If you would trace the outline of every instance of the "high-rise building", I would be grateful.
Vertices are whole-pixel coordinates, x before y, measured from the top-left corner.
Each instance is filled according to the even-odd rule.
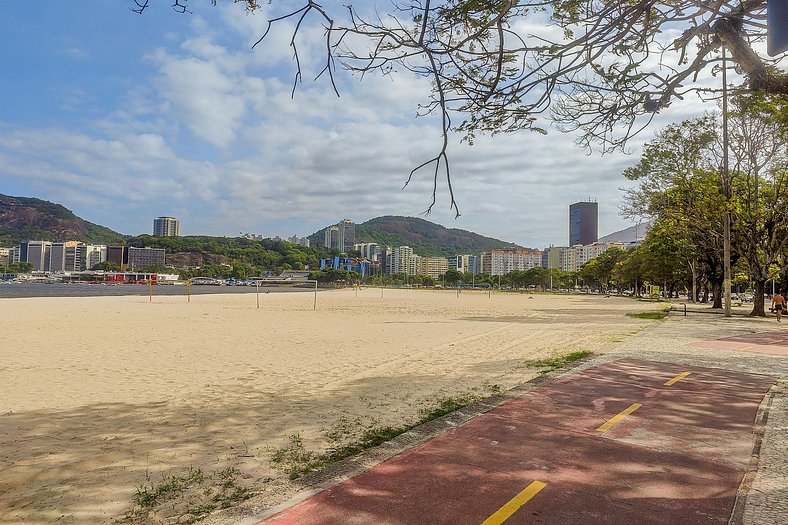
[[[388,272],[391,274],[397,274],[401,273],[409,275],[417,274],[417,263],[413,249],[407,246],[394,247],[391,257],[391,263],[388,267]]]
[[[20,244],[20,262],[27,262],[31,264],[33,271],[50,271],[50,256],[52,243],[48,241],[25,241]]]
[[[569,246],[593,244],[598,241],[598,202],[579,202],[570,205],[569,212]]]
[[[51,243],[49,258],[49,266],[48,270],[52,272],[61,272],[65,271],[66,255],[66,243],[58,242]]]
[[[381,253],[381,246],[377,243],[362,243],[360,244],[354,244],[354,250],[360,251],[361,257],[365,258],[371,261],[379,261]]]
[[[324,234],[324,247],[331,249],[339,249],[338,243],[339,235],[339,228],[336,226],[327,227]]]
[[[154,220],[153,231],[153,235],[160,237],[179,236],[179,220],[173,217],[159,217]]]
[[[349,219],[344,219],[337,225],[338,231],[338,249],[343,252],[348,252],[354,249],[355,241],[355,223]]]

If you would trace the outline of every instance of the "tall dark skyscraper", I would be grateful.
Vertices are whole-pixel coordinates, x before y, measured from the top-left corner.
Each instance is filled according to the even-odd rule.
[[[569,212],[569,246],[591,244],[598,241],[598,202],[579,202],[570,205]]]

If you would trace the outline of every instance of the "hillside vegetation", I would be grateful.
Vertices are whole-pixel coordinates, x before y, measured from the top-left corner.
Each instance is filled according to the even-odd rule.
[[[119,244],[124,239],[123,235],[103,226],[97,225],[79,218],[71,211],[59,204],[34,198],[8,196],[0,194],[0,246],[12,246],[26,240],[44,240],[58,242],[77,240],[91,244]]]
[[[476,255],[489,250],[518,246],[501,240],[483,236],[466,230],[445,227],[419,218],[399,216],[382,216],[356,225],[356,243],[372,242],[393,247],[404,245],[411,247],[418,255],[447,257],[460,254],[472,254]],[[323,245],[325,228],[309,237],[313,245]]]

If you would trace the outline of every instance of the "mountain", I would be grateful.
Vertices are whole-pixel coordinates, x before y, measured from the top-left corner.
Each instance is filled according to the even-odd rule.
[[[45,240],[59,242],[76,240],[91,244],[118,244],[123,240],[124,236],[108,228],[83,220],[61,205],[35,198],[15,197],[0,194],[0,246],[12,246],[26,240]]]
[[[420,218],[397,216],[382,216],[356,225],[356,243],[374,242],[386,246],[398,246],[405,245],[411,247],[416,254],[423,256],[440,256],[447,257],[460,254],[478,254],[492,249],[511,248],[522,248],[512,243],[484,236],[464,230],[445,227]],[[309,236],[312,246],[322,246],[325,228]]]
[[[645,222],[610,234],[600,238],[598,242],[602,243],[611,242],[620,242],[627,243],[639,241],[642,241],[651,227],[651,222]]]

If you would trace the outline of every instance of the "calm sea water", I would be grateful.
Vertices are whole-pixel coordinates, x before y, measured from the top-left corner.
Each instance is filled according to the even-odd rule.
[[[148,285],[140,284],[107,285],[99,284],[21,283],[0,283],[0,298],[51,297],[81,297],[104,296],[149,296]],[[190,287],[192,295],[208,294],[255,293],[257,288],[250,286],[217,286],[195,285]],[[183,285],[159,285],[151,287],[153,295],[186,295],[187,287]],[[270,287],[260,286],[260,294],[269,291],[273,293],[314,291],[307,288],[279,287],[274,286]]]

